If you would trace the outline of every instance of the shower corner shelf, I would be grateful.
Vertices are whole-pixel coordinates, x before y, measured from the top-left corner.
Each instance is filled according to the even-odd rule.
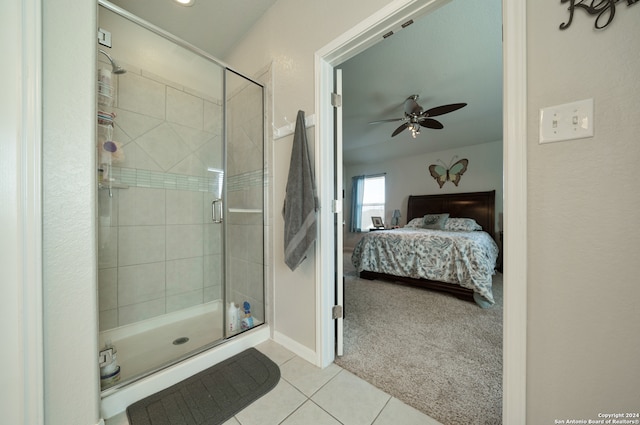
[[[99,182],[98,186],[100,190],[101,189],[128,189],[129,185],[122,183],[114,181],[110,181],[108,182]]]

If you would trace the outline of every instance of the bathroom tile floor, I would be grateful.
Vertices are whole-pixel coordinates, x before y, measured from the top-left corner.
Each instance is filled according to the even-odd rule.
[[[441,425],[440,423],[378,389],[351,373],[334,364],[324,369],[320,369],[297,356],[273,341],[267,341],[255,347],[279,365],[281,372],[281,380],[274,389],[227,421],[223,425],[394,425]],[[107,420],[105,425],[129,425],[124,412]]]

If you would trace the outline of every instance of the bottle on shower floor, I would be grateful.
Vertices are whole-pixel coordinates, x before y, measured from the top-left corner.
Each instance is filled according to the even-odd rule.
[[[231,302],[228,311],[228,318],[227,323],[228,333],[231,334],[237,333],[240,329],[240,309],[236,306],[234,302]]]
[[[254,325],[253,318],[251,315],[250,308],[250,303],[246,301],[243,304],[244,313],[243,317],[241,321],[241,329],[244,330],[251,328]]]

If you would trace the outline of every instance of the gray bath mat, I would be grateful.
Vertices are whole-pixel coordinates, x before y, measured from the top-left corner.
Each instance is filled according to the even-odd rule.
[[[133,404],[127,408],[127,415],[130,425],[216,425],[221,424],[275,387],[280,377],[280,370],[276,364],[256,349],[250,348],[183,381]]]

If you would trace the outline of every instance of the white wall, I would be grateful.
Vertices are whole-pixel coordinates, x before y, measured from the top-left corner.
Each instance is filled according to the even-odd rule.
[[[557,419],[596,419],[599,412],[639,412],[640,343],[635,336],[640,335],[640,311],[637,307],[640,291],[637,262],[640,252],[640,201],[637,178],[633,174],[640,158],[640,119],[640,81],[637,77],[640,66],[640,5],[627,6],[626,2],[617,2],[614,21],[603,31],[594,30],[594,17],[576,9],[573,24],[563,32],[557,27],[569,17],[566,6],[554,1],[530,0],[528,4],[528,199],[529,287],[528,300],[528,423],[545,424]],[[537,124],[539,108],[594,97],[595,105],[595,137],[586,139],[539,145]]]
[[[44,294],[45,416],[47,425],[96,424],[99,418],[99,388],[97,354],[96,254],[95,231],[95,165],[96,99],[95,47],[96,29],[96,3],[62,0],[55,2],[43,2],[43,104],[43,288]]]
[[[367,175],[381,173],[386,173],[386,213],[384,219],[386,224],[391,223],[391,215],[394,209],[400,209],[402,216],[400,220],[400,225],[406,224],[406,213],[408,196],[447,193],[457,193],[496,190],[496,232],[500,223],[499,219],[502,212],[502,141],[496,141],[467,147],[420,155],[395,159],[379,163],[350,165],[345,167],[344,176],[345,201],[344,206],[346,226],[345,247],[354,247],[360,235],[347,232],[350,224],[351,186],[351,177],[358,175]],[[456,155],[458,159],[465,158],[469,160],[468,170],[462,175],[458,187],[451,182],[446,182],[441,189],[436,181],[429,173],[428,166],[441,160],[448,165]]]

